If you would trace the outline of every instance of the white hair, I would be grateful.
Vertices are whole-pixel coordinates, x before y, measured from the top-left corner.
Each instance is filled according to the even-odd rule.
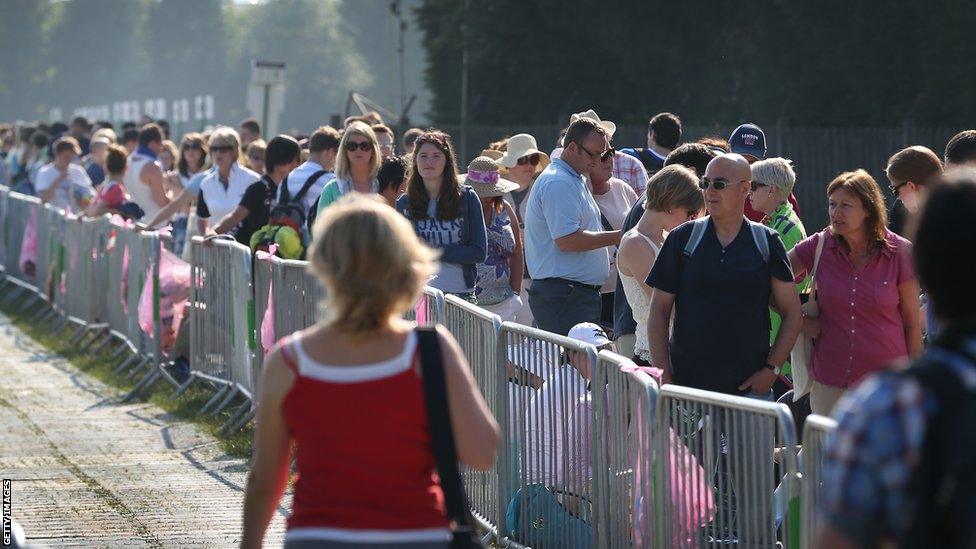
[[[752,180],[759,183],[776,187],[782,195],[783,199],[787,199],[792,192],[796,181],[796,175],[792,167],[792,161],[788,159],[777,157],[756,161],[751,166]]]

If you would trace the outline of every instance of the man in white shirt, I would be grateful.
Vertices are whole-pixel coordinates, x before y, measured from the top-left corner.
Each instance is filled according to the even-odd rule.
[[[330,126],[322,126],[315,131],[308,140],[309,148],[309,155],[308,160],[300,165],[288,175],[284,183],[279,188],[277,202],[281,202],[283,189],[287,187],[290,197],[295,197],[310,178],[321,171],[327,172],[316,180],[303,198],[302,203],[305,209],[306,217],[316,209],[317,203],[323,188],[330,181],[335,178],[334,169],[340,138],[338,131]]]
[[[150,219],[156,216],[160,210],[168,204],[170,200],[167,196],[165,190],[162,169],[156,158],[162,149],[163,134],[162,130],[156,123],[150,123],[142,127],[138,136],[138,145],[134,152],[129,156],[128,168],[124,179],[124,184],[133,201],[141,207],[144,212],[145,219]]]
[[[76,139],[66,135],[56,140],[52,147],[54,157],[53,161],[40,168],[35,179],[35,189],[44,203],[50,203],[56,207],[81,212],[93,198],[95,194],[90,178],[81,166],[72,162],[79,156],[81,151],[80,146]]]

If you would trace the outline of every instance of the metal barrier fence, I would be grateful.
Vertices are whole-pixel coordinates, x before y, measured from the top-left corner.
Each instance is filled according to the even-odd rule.
[[[773,547],[779,539],[787,548],[797,545],[795,517],[788,510],[795,508],[799,477],[795,455],[796,439],[792,416],[786,405],[671,385],[661,387],[657,410],[658,486],[655,514],[660,524],[655,529],[655,545],[673,547],[716,547],[735,543],[748,546]],[[774,494],[781,484],[781,498]]]
[[[819,527],[819,497],[822,483],[821,472],[826,440],[837,427],[837,422],[831,418],[818,415],[808,415],[803,430],[802,447],[799,458],[802,472],[801,496],[802,522],[802,548],[811,548],[815,546]]]
[[[830,420],[812,417],[804,434],[803,529],[799,529],[800,490],[793,422],[786,406],[668,385],[659,389],[648,373],[624,358],[565,337],[511,323],[458,298],[427,287],[417,305],[404,316],[425,324],[444,323],[467,355],[474,376],[503,430],[497,466],[488,472],[461,469],[475,517],[503,544],[535,547],[696,547],[729,544],[798,547],[801,533],[808,544],[815,530],[815,505],[823,438]],[[28,197],[0,188],[0,253],[6,278],[43,296],[56,311],[93,327],[102,323],[133,352],[132,365],[154,365],[139,384],[163,376],[174,382],[164,368],[159,289],[161,234],[140,232],[107,218],[78,220]],[[190,356],[194,374],[226,386],[205,408],[224,395],[225,405],[238,393],[251,399],[263,362],[256,345],[266,310],[270,312],[276,338],[311,325],[324,292],[305,262],[252,257],[249,249],[231,240],[194,238],[191,243]],[[18,267],[24,233],[32,215],[36,215],[36,273],[28,278]],[[153,284],[151,335],[145,335],[139,321],[139,303],[147,284]],[[232,420],[236,426],[249,419],[244,402]]]
[[[504,364],[499,364],[497,352],[498,335],[502,324],[500,317],[453,295],[444,297],[443,324],[452,334],[468,359],[472,373],[493,414],[497,414],[498,407],[507,405],[507,398],[500,398],[501,389],[506,389],[507,381]],[[499,475],[497,465],[489,471],[478,471],[462,466],[462,476],[474,517],[487,529],[496,533],[500,514],[498,487]]]
[[[605,350],[600,352],[592,378],[594,459],[593,480],[594,507],[596,528],[594,544],[599,547],[628,547],[637,543],[645,547],[654,546],[650,535],[653,526],[654,476],[654,418],[658,392],[657,383],[648,373],[636,367],[632,361]]]
[[[192,240],[191,245],[190,344],[192,369],[214,381],[232,385],[250,397],[256,384],[252,362],[256,344],[250,249],[229,238],[205,239],[196,235]]]
[[[536,548],[580,548],[593,546],[593,501],[590,481],[593,447],[591,438],[588,383],[597,362],[596,348],[574,339],[507,322],[500,329],[497,352],[507,371],[498,373],[526,386],[526,390],[512,392],[510,406],[499,406],[496,410],[498,421],[508,433],[503,437],[499,453],[499,509],[505,509],[505,517],[499,523],[500,536]]]

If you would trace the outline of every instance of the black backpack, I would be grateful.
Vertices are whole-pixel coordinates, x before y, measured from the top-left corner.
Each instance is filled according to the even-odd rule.
[[[905,373],[914,378],[935,397],[938,404],[937,413],[930,419],[920,460],[908,487],[908,491],[916,501],[908,530],[899,542],[900,547],[937,547],[976,548],[976,446],[976,392],[970,391],[949,364],[923,356]],[[947,334],[937,340],[936,346],[962,356],[976,368],[976,357],[961,349],[960,338]]]
[[[319,170],[309,177],[295,196],[291,198],[286,180],[282,183],[279,202],[270,210],[269,225],[285,225],[291,227],[300,233],[309,218],[313,220],[316,212],[314,206],[311,212],[306,212],[302,202],[311,187],[316,181],[329,172],[325,170]]]

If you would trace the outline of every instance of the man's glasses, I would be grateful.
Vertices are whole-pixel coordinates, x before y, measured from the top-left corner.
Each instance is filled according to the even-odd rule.
[[[529,164],[533,166],[537,166],[540,162],[540,155],[537,153],[535,153],[530,155],[524,156],[517,160],[517,165],[523,166]]]
[[[578,141],[574,141],[574,143],[592,159],[596,159],[598,158],[603,159],[601,158],[609,152],[613,149],[608,149],[599,153],[594,153],[590,151],[584,146],[580,143]]]
[[[724,189],[728,186],[737,182],[731,182],[726,180],[722,178],[710,179],[706,178],[702,178],[699,182],[699,188],[703,191],[708,189],[710,186],[716,190],[720,191]],[[741,181],[747,181],[746,179]]]
[[[358,142],[349,141],[344,145],[347,151],[353,152],[358,149],[365,152],[373,149],[373,144],[370,142]]]
[[[234,146],[226,145],[217,145],[211,147],[211,152],[215,153],[226,152],[232,152],[235,148]]]

